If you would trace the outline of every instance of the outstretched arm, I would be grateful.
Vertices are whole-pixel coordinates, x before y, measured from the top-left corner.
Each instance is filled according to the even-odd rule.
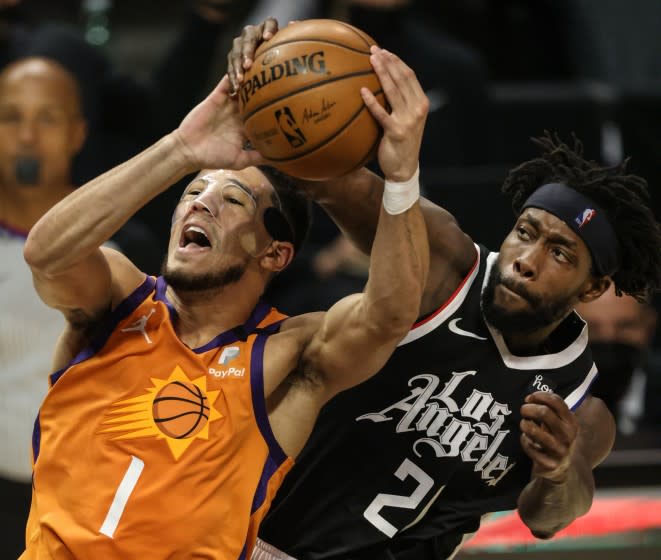
[[[612,416],[601,400],[588,396],[574,414],[560,397],[552,393],[537,392],[528,396],[522,408],[521,434],[521,445],[533,462],[532,479],[518,497],[518,510],[521,518],[537,538],[551,538],[554,534],[590,509],[594,493],[593,469],[607,456],[614,442],[615,426]]]
[[[72,193],[47,212],[30,231],[24,250],[25,257],[33,272],[35,287],[46,303],[62,310],[69,319],[92,319],[112,306],[113,302],[126,296],[145,277],[122,256],[101,250],[100,246],[112,236],[141,206],[188,173],[207,167],[241,168],[262,161],[258,153],[243,151],[244,134],[235,103],[229,97],[229,81],[226,76],[210,95],[188,114],[178,129],[132,159],[95,179]]]
[[[364,168],[339,178],[320,182],[298,181],[299,186],[307,192],[311,199],[320,204],[337,224],[346,236],[364,252],[370,255],[376,231],[385,180]],[[428,281],[425,290],[421,309],[424,314],[435,309],[451,295],[472,266],[477,255],[472,241],[460,228],[456,220],[448,211],[422,198],[420,204],[426,224],[430,248],[430,259]],[[259,44],[270,39],[278,30],[277,20],[268,18],[258,26],[246,26],[239,37],[234,38],[233,48],[228,55],[228,74],[235,90],[239,88],[244,71],[252,65],[254,53]]]
[[[372,251],[368,281],[364,293],[347,297],[336,304],[327,312],[320,328],[313,337],[303,355],[303,368],[321,376],[328,398],[347,387],[357,384],[380,369],[417,317],[428,268],[428,245],[426,231],[419,203],[419,188],[417,180],[418,154],[429,103],[413,72],[395,54],[373,47],[371,60],[392,110],[390,115],[377,102],[373,95],[364,87],[361,92],[369,109],[385,130],[379,148],[379,160],[387,179],[387,185],[382,198],[378,203],[379,212],[378,225]]]

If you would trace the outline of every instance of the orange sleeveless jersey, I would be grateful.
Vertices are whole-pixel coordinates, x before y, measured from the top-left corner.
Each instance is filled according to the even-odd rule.
[[[20,560],[72,559],[249,559],[260,522],[282,480],[293,464],[276,442],[268,422],[263,391],[262,358],[267,337],[277,331],[285,316],[261,302],[243,326],[221,334],[203,347],[191,350],[178,339],[171,322],[176,313],[165,297],[166,282],[149,278],[111,314],[96,338],[67,367],[51,376],[51,388],[41,407],[33,435],[33,501],[26,531],[27,548]]]

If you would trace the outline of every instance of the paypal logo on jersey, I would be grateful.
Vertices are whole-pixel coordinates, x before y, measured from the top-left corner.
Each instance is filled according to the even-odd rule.
[[[590,208],[586,208],[581,214],[574,219],[580,230],[581,228],[592,220],[596,214],[595,210]]]
[[[240,352],[239,347],[235,346],[224,347],[221,353],[219,358],[218,363],[222,365],[227,365],[230,361],[239,356]]]
[[[210,367],[208,371],[210,375],[212,375],[218,378],[235,377],[243,377],[245,373],[245,367],[230,367],[222,369],[218,369]],[[240,348],[237,346],[224,347],[218,359],[218,364],[222,365],[226,365],[233,360],[239,357],[240,353]]]

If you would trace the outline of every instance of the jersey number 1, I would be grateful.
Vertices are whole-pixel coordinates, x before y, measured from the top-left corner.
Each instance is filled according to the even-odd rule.
[[[113,539],[114,534],[129,498],[135,487],[144,467],[144,462],[135,456],[131,456],[131,461],[128,468],[117,489],[113,500],[110,506],[99,532]]]
[[[362,515],[379,530],[391,538],[397,533],[397,528],[380,515],[380,510],[384,507],[392,507],[408,509],[416,509],[424,498],[434,485],[433,479],[419,467],[409,459],[405,459],[394,473],[397,478],[404,481],[409,475],[419,483],[410,496],[406,496],[391,494],[379,493],[366,509]]]

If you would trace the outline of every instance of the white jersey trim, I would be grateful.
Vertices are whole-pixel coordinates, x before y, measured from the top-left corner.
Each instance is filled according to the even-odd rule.
[[[570,410],[574,411],[582,401],[588,393],[591,385],[598,373],[597,365],[593,363],[593,365],[586,377],[580,385],[565,398],[565,402]]]
[[[497,347],[503,361],[508,368],[522,370],[544,370],[555,369],[566,366],[578,358],[586,349],[588,342],[588,331],[587,326],[583,320],[577,315],[584,325],[576,340],[560,352],[536,356],[517,356],[512,354],[509,350],[500,332],[485,320],[486,324]],[[491,252],[487,257],[486,268],[482,289],[483,291],[489,279],[490,271],[499,254]]]
[[[454,314],[459,307],[464,301],[479,271],[480,265],[480,249],[476,244],[475,246],[477,253],[476,261],[470,273],[463,281],[459,288],[435,313],[419,324],[414,326],[405,337],[401,340],[397,346],[402,346],[418,339],[424,336],[437,328],[445,322],[450,316]]]

